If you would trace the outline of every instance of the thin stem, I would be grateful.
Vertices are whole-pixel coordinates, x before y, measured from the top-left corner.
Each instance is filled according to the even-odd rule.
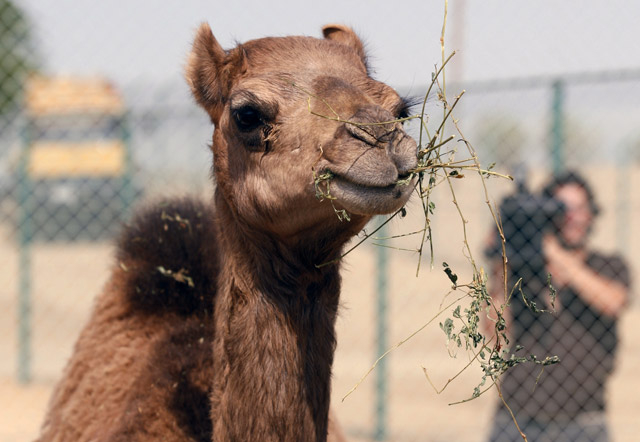
[[[440,41],[441,47],[441,55],[443,63],[443,67],[444,69],[445,53],[445,34],[447,21],[448,11],[448,0],[445,0],[444,5],[444,15]],[[441,88],[443,100],[446,104],[446,76],[443,69],[442,82],[442,88]],[[444,123],[448,117],[445,115],[442,123]]]
[[[427,372],[426,368],[422,367],[423,371],[429,382],[434,389],[437,394],[441,394],[447,387],[453,381],[471,366],[472,363],[476,361],[479,356],[485,349],[489,350],[488,344],[484,344],[481,348],[467,364],[455,374],[452,378],[448,379],[442,388],[438,390],[430,379]]]
[[[438,149],[445,144],[449,142],[455,138],[455,134],[448,137],[448,138],[441,142],[436,145],[430,146],[418,152],[418,159],[422,159],[425,155],[433,151]],[[429,144],[430,145],[434,142],[435,142],[435,136]]]
[[[464,90],[456,97],[454,102],[448,110],[447,112],[447,108],[446,101],[445,102],[445,112],[444,117],[436,133],[440,133],[441,130],[444,126],[447,120],[451,113],[454,109],[465,92],[465,90]]]
[[[390,348],[378,358],[370,368],[352,388],[343,396],[342,401],[352,394],[376,367],[380,361],[393,351],[398,348],[411,339],[423,330],[433,322],[440,315],[448,309],[467,296],[466,294],[452,302],[440,311],[426,323],[418,329],[402,340]]]
[[[359,122],[348,120],[343,119],[339,117],[332,117],[320,114],[309,109],[309,113],[316,116],[329,120],[351,125],[363,127],[370,126],[376,126],[389,124],[400,123],[415,119],[420,119],[420,115],[415,115],[397,119],[379,122]],[[308,105],[310,108],[310,101]]]
[[[420,230],[408,233],[401,234],[388,236],[384,237],[377,237],[371,238],[374,240],[389,240],[396,239],[404,237],[416,235],[422,233],[423,233],[424,229],[420,229]]]
[[[340,256],[337,258],[314,266],[318,269],[337,262],[341,260],[359,246],[393,219],[405,209],[401,208],[393,214],[386,220],[370,233],[366,235],[363,239],[359,241],[352,247]]]
[[[404,251],[409,252],[416,253],[419,251],[416,249],[411,249],[396,247],[378,243],[372,243],[372,245],[385,248],[392,249],[400,251]]]
[[[505,407],[509,413],[522,439],[526,442],[528,441],[527,436],[523,432],[519,425],[515,416],[512,410],[507,403],[502,393],[499,382],[495,378],[494,381],[500,399]]]
[[[441,73],[444,69],[446,65],[452,58],[455,54],[455,51],[453,51],[442,64],[440,68],[436,70],[435,74],[433,74],[431,82],[424,97],[421,110],[420,115],[424,122],[425,109],[427,101],[433,87],[436,83],[437,79]],[[422,136],[423,132],[421,129],[419,136],[419,140],[418,145],[422,147]],[[427,129],[425,125],[425,133],[430,137]]]

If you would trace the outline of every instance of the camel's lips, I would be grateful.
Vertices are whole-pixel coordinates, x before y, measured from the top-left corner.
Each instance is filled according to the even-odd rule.
[[[408,200],[415,186],[416,178],[408,180],[409,175],[402,177],[387,185],[373,184],[368,183],[361,179],[357,182],[351,179],[347,176],[333,174],[329,180],[328,185],[329,192],[334,199],[349,212],[362,215],[371,215],[391,213],[401,208]]]
[[[411,173],[405,173],[396,175],[395,179],[391,180],[380,181],[380,176],[371,177],[371,175],[355,174],[352,175],[348,174],[342,174],[336,173],[328,167],[324,172],[326,174],[328,173],[330,177],[327,179],[331,182],[338,180],[363,189],[392,189],[398,186],[403,186],[408,184],[408,180],[411,176]]]

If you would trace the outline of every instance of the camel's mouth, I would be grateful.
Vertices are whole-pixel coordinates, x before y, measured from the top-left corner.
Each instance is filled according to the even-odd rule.
[[[345,181],[364,188],[390,188],[407,183],[412,174],[408,172],[401,174],[396,172],[393,177],[383,173],[366,175],[360,174],[345,174],[337,173],[330,169],[325,171],[330,174],[332,179]]]
[[[379,177],[356,176],[341,175],[328,171],[329,177],[326,184],[329,193],[336,203],[342,206],[350,213],[361,215],[374,215],[391,213],[403,207],[408,200],[415,186],[416,178],[408,174],[401,175],[394,181],[385,183],[380,181]]]

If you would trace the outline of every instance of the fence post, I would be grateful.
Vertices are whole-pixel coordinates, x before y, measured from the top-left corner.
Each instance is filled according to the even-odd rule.
[[[627,137],[619,146],[616,150],[616,166],[617,170],[616,177],[616,186],[615,195],[616,199],[615,214],[616,219],[615,223],[616,227],[615,231],[616,235],[616,249],[620,253],[627,259],[631,256],[632,250],[630,246],[631,230],[633,211],[629,209],[632,207],[631,186],[628,179],[631,175],[631,161],[634,147],[631,140],[640,138],[636,137]]]
[[[125,159],[124,170],[121,183],[120,196],[122,206],[122,210],[125,216],[128,217],[135,198],[135,192],[133,180],[133,162],[131,144],[130,115],[127,111],[119,120],[120,130],[120,138],[123,145]]]
[[[382,355],[388,349],[387,340],[387,328],[388,264],[388,255],[386,247],[376,247],[376,275],[377,279],[376,294],[376,316],[377,322],[376,335],[376,356]],[[378,364],[376,368],[375,424],[374,440],[379,441],[385,440],[387,436],[387,408],[386,404],[387,398],[387,358],[383,358]],[[387,237],[387,226],[383,226],[378,232],[378,237]],[[380,222],[384,222],[381,216]]]
[[[565,85],[564,81],[560,79],[556,79],[552,85],[552,117],[550,138],[551,142],[550,151],[553,174],[557,175],[565,169],[565,153],[564,112],[565,90]]]
[[[33,196],[31,182],[28,171],[31,141],[31,132],[30,122],[26,122],[22,136],[23,140],[23,148],[18,167],[18,181],[19,215],[18,219],[19,261],[18,316],[18,344],[17,376],[20,383],[25,384],[31,382],[31,245],[33,233],[31,227],[31,223]]]

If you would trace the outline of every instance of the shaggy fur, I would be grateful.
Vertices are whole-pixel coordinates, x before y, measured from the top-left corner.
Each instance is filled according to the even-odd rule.
[[[294,37],[254,40],[227,52],[222,49],[206,24],[197,33],[187,69],[187,79],[197,102],[208,112],[215,127],[212,146],[217,187],[212,207],[187,199],[158,203],[138,214],[120,238],[113,274],[80,337],[64,375],[53,396],[40,441],[310,441],[343,440],[338,429],[330,426],[329,412],[331,367],[336,343],[335,326],[340,290],[339,258],[347,241],[362,229],[371,216],[401,209],[411,193],[412,186],[395,184],[416,165],[416,145],[393,119],[404,113],[405,103],[391,88],[368,77],[362,43],[350,29],[339,25],[325,27],[325,39]],[[365,126],[317,116],[342,115]],[[351,214],[349,222],[339,220],[335,211]],[[318,185],[324,186],[326,199],[317,200]],[[319,175],[330,177],[331,182],[317,183]]]
[[[80,336],[62,382],[57,387],[51,400],[52,407],[45,422],[40,440],[54,441],[109,440],[188,440],[211,441],[211,431],[209,394],[212,375],[212,317],[218,262],[211,208],[195,201],[184,199],[161,203],[139,213],[120,237],[113,275],[104,292],[97,300],[91,319]],[[95,418],[98,409],[102,418]]]
[[[184,199],[180,200],[161,202],[136,216],[131,224],[123,233],[119,241],[117,255],[118,263],[125,272],[128,300],[133,310],[155,314],[174,312],[184,316],[208,316],[212,314],[218,268],[217,243],[213,222],[213,209],[195,201]]]

